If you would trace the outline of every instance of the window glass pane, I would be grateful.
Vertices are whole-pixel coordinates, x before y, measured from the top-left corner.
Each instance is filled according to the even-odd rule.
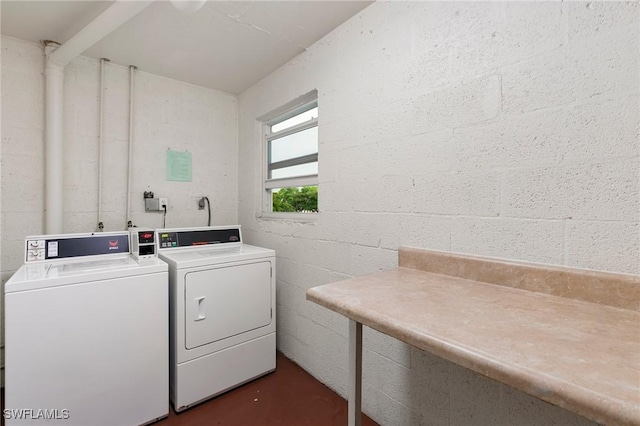
[[[294,187],[274,189],[271,191],[272,199],[272,212],[318,212],[318,207],[317,186],[306,186],[304,187]]]
[[[269,144],[270,154],[270,161],[271,163],[316,153],[318,152],[318,128],[317,126],[277,139],[271,140]]]
[[[270,174],[271,174],[270,179],[286,178],[299,176],[314,175],[318,174],[318,165],[317,161],[312,163],[302,164],[294,166],[286,167],[280,169],[272,170]]]
[[[310,120],[318,117],[318,106],[312,109],[297,115],[281,122],[271,126],[271,133],[275,133],[293,126]]]

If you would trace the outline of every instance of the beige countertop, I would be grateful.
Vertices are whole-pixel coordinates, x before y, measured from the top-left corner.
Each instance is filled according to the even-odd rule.
[[[412,268],[405,267],[312,288],[307,293],[308,299],[370,327],[544,400],[604,424],[640,425],[640,314],[637,310],[549,294],[549,287],[570,286],[566,279],[567,274],[580,281],[580,270],[515,263],[511,264],[476,258],[409,249],[400,249],[400,265],[411,264]],[[491,262],[501,269],[507,264],[518,276],[524,267],[539,279],[541,273],[549,280],[538,290],[515,288],[509,282],[489,283],[464,278],[476,274],[472,266],[478,262]],[[615,288],[614,303],[617,297],[634,307],[640,285],[640,277],[584,271],[588,277],[581,281],[623,282],[622,286],[610,285]],[[455,276],[432,272],[406,259],[417,254],[456,263]],[[620,297],[620,291],[631,291],[629,298]]]

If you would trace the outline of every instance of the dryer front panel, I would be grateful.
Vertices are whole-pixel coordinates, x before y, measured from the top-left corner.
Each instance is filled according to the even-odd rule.
[[[189,272],[185,276],[185,349],[192,349],[260,328],[267,326],[272,322],[272,313],[271,264],[267,261],[254,263]]]

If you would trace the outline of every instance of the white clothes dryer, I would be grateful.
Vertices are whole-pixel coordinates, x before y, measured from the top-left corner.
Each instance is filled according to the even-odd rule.
[[[269,249],[243,244],[240,226],[157,230],[158,254],[169,266],[170,302],[170,397],[177,412],[275,370],[276,365],[275,304],[276,293],[275,266],[275,252]]]
[[[8,425],[55,423],[80,426],[101,425],[109,426],[146,424],[168,415],[168,269],[166,264],[155,257],[138,262],[130,256],[129,232],[105,232],[92,234],[47,235],[26,238],[24,264],[5,284],[5,418]],[[147,233],[147,237],[153,239],[153,233]]]

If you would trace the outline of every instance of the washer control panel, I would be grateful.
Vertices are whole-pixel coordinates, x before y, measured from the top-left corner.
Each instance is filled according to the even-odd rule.
[[[101,255],[124,253],[129,253],[129,237],[128,233],[106,233],[76,234],[32,236],[26,238],[25,245],[25,263],[39,262],[49,260]]]

